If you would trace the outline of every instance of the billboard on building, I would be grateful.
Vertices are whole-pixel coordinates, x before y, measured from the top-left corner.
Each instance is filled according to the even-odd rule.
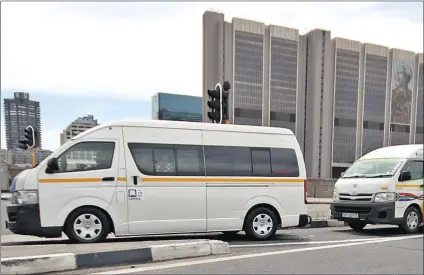
[[[396,60],[394,59],[392,64],[391,97],[391,123],[400,124],[410,124],[411,114],[412,98],[414,81],[414,77],[413,66],[414,62],[411,60]]]

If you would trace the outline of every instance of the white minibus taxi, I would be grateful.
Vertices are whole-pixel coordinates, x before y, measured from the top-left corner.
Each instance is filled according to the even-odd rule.
[[[34,168],[23,171],[15,179],[15,186],[11,202],[7,207],[8,218],[7,227],[15,234],[31,235],[43,237],[60,237],[63,231],[73,242],[90,243],[102,241],[112,232],[115,236],[209,232],[221,232],[232,234],[244,230],[251,239],[264,240],[271,238],[279,227],[302,227],[310,223],[311,219],[307,214],[306,196],[307,186],[305,166],[300,146],[291,130],[280,128],[166,121],[122,121],[100,125],[84,132],[69,141]]]
[[[424,210],[423,205],[423,144],[407,145],[391,146],[377,149],[361,157],[336,181],[334,193],[334,200],[331,206],[331,214],[334,219],[347,222],[352,229],[361,230],[368,224],[384,224],[397,225],[407,233],[416,233],[422,223]]]

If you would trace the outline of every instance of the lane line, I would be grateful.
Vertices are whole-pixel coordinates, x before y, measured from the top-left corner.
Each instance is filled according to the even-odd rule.
[[[235,248],[254,247],[271,247],[276,246],[297,245],[305,245],[324,244],[339,243],[360,242],[374,240],[381,240],[390,238],[392,237],[371,237],[373,238],[352,239],[339,240],[319,241],[296,242],[276,243],[256,244],[249,244],[233,245],[229,245],[230,248]]]
[[[376,240],[366,241],[362,242],[348,243],[332,245],[313,247],[301,248],[297,249],[267,252],[234,256],[202,260],[190,261],[168,264],[162,264],[143,267],[139,268],[135,268],[109,271],[96,273],[92,273],[92,275],[105,275],[122,274],[126,274],[149,271],[173,268],[196,265],[212,263],[244,259],[259,257],[269,256],[301,252],[319,250],[335,248],[355,246],[369,244],[386,242],[404,240],[410,239],[423,238],[423,236],[419,235],[413,235],[415,236],[398,237],[394,237]]]

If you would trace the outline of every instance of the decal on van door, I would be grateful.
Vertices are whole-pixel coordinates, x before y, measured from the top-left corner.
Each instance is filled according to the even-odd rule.
[[[131,188],[133,189],[128,189],[128,199],[131,200],[143,200],[144,198],[144,190],[141,188]]]

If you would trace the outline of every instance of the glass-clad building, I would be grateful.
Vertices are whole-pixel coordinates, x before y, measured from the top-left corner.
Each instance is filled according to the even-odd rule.
[[[196,122],[202,122],[202,97],[183,95],[164,93],[156,93],[152,98],[152,119],[159,120],[187,121]]]

